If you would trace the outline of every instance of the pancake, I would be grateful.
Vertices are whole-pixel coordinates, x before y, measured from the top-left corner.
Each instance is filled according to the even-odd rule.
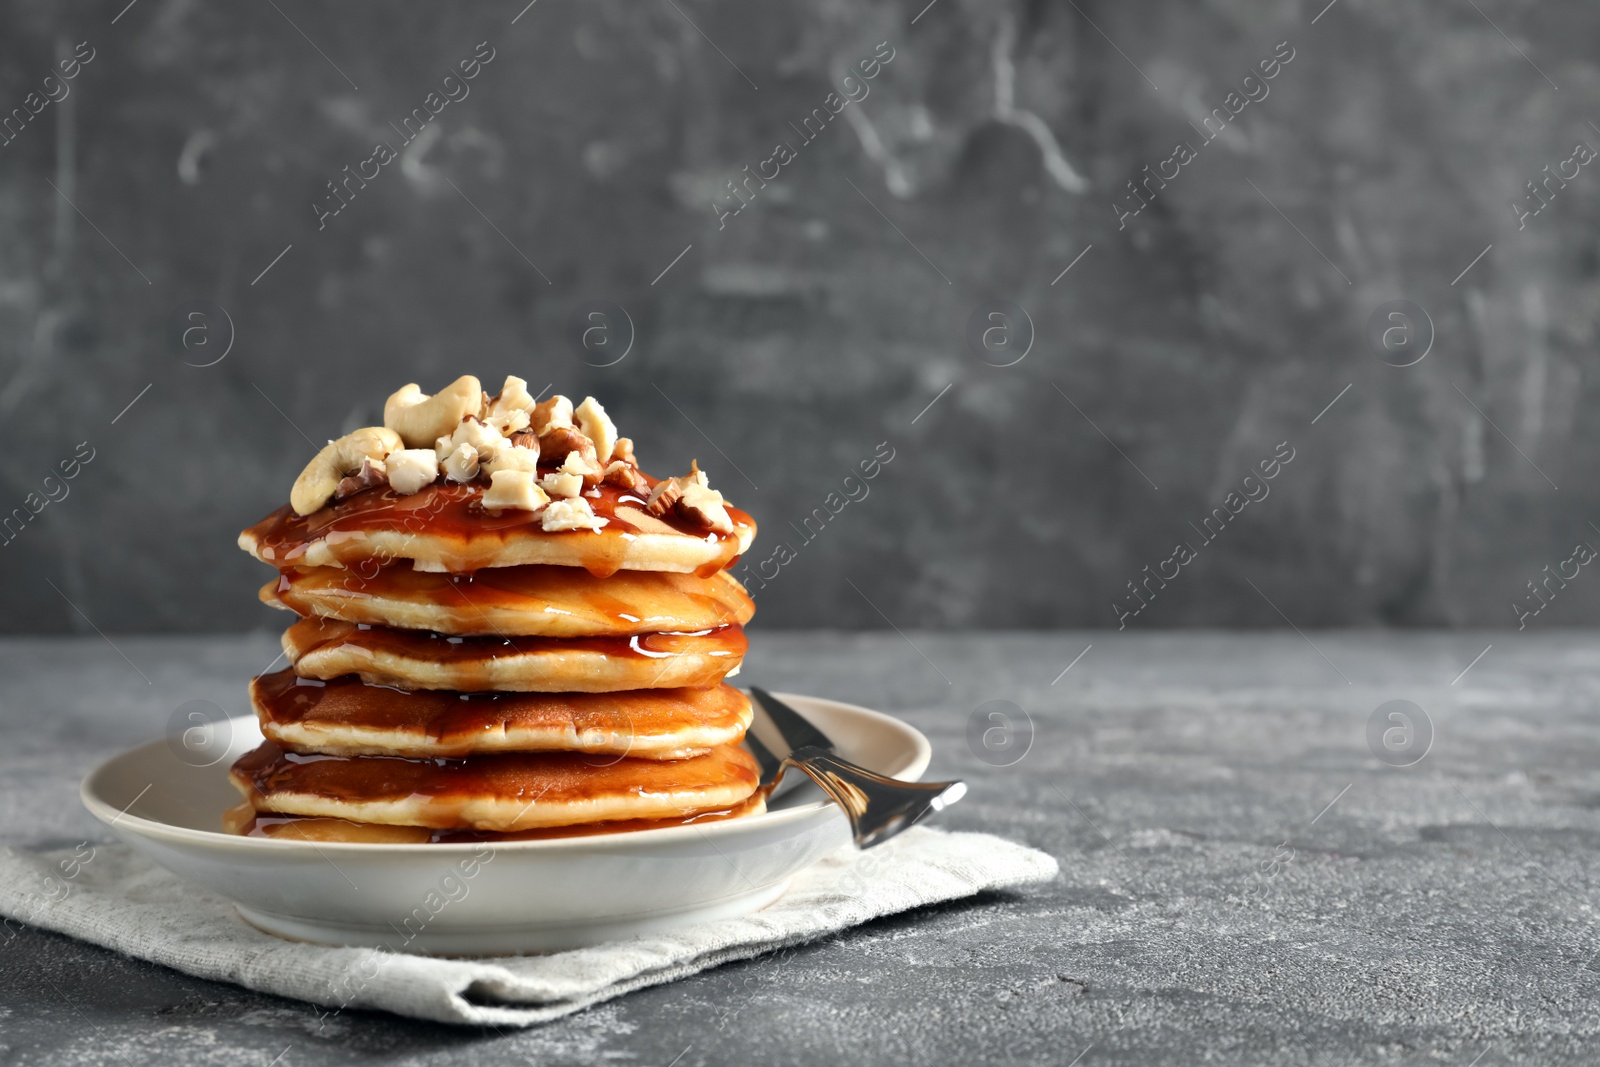
[[[618,820],[507,833],[434,829],[427,827],[365,823],[333,818],[258,814],[246,801],[224,813],[225,831],[244,836],[320,842],[406,844],[522,841],[561,838],[703,824],[762,813],[767,809],[763,792],[759,791],[736,806],[708,810],[670,819]]]
[[[417,571],[404,564],[380,567],[358,564],[346,569],[320,567],[287,569],[260,590],[261,601],[306,615],[456,635],[527,635],[573,637],[697,631],[731,623],[746,624],[754,614],[754,603],[738,581],[724,571],[705,579],[690,574],[623,571],[602,580],[577,567],[538,565],[490,568],[464,575]]]
[[[430,690],[405,691],[364,684],[350,675],[329,681],[300,678],[288,669],[251,680],[251,698],[265,737],[288,751],[342,755],[390,755],[421,758],[457,758],[478,753],[561,751],[670,760],[702,754],[719,745],[738,742],[751,720],[751,704],[747,696],[733,687],[652,689],[610,693],[460,693]]]
[[[650,634],[627,637],[552,638],[542,637],[448,637],[428,632],[362,626],[337,620],[309,618],[297,622],[283,634],[283,647],[296,674],[325,681],[353,673],[369,684],[409,689],[442,689],[463,692],[617,692],[622,690],[714,686],[739,665],[748,645],[741,626],[730,625],[703,632]]]
[[[731,534],[709,532],[672,515],[663,520],[644,512],[645,498],[629,490],[606,484],[585,497],[595,514],[608,520],[602,530],[543,531],[539,514],[513,509],[492,513],[481,508],[482,486],[440,482],[404,496],[387,489],[369,489],[300,517],[286,504],[238,536],[240,547],[274,566],[346,566],[369,561],[410,560],[417,570],[459,573],[484,568],[539,564],[581,567],[600,577],[627,570],[712,574],[727,567],[751,545],[757,527],[748,514],[728,507],[734,526]]]
[[[737,745],[721,745],[705,755],[682,760],[623,759],[602,761],[576,753],[490,754],[459,761],[415,760],[382,756],[351,757],[290,754],[269,740],[234,762],[230,777],[256,811],[405,826],[502,832],[629,820],[680,819],[693,813],[734,807],[752,796],[759,782],[755,758]]]

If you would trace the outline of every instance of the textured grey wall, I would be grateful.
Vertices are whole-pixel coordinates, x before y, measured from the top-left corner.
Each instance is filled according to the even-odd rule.
[[[377,417],[385,394],[408,379],[433,389],[464,370],[601,396],[658,474],[699,459],[764,529],[750,562],[777,576],[756,590],[765,626],[1118,626],[1264,625],[1511,624],[1521,596],[1530,626],[1600,621],[1600,579],[1586,578],[1574,545],[1599,540],[1595,429],[1581,416],[1592,389],[1600,177],[1573,146],[1600,144],[1600,77],[1592,55],[1600,8],[1587,3],[1134,3],[542,1],[485,5],[12,2],[0,14],[0,110],[13,116],[0,149],[0,508],[39,510],[7,531],[0,557],[7,631],[248,628],[268,620],[252,598],[264,570],[233,547],[234,533],[283,499],[312,444]],[[613,348],[585,353],[569,324],[594,301],[625,308],[634,336],[626,358],[606,367],[628,329],[612,311]],[[206,347],[173,344],[171,322],[210,301]],[[1387,366],[1367,336],[1393,324],[1401,355],[1432,343],[1420,364]],[[846,476],[887,442],[895,457],[846,505]],[[1159,571],[1171,578],[1139,612],[1126,583]],[[1535,601],[1526,587],[1547,565],[1572,577]],[[347,168],[370,176],[345,205],[328,188]],[[984,332],[991,301],[1009,301],[1010,333]],[[1239,510],[1212,544],[1201,533],[1206,514]],[[801,520],[830,502],[838,512],[808,541]],[[1400,298],[1426,309],[1403,320],[1372,316]],[[1287,449],[1270,483],[1244,477]],[[410,143],[402,120],[438,110]],[[478,53],[470,83],[444,78]]]

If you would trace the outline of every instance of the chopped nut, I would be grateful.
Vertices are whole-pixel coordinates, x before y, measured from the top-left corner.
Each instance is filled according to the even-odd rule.
[[[473,480],[479,472],[480,462],[478,451],[470,445],[464,442],[445,458],[442,465],[447,478],[452,482],[463,483]]]
[[[638,464],[634,452],[634,444],[631,438],[619,437],[616,441],[612,454],[612,459],[625,462],[637,468]]]
[[[437,480],[439,473],[439,461],[434,449],[415,448],[398,450],[391,453],[385,460],[390,487],[400,494],[412,494]]]
[[[564,457],[573,451],[579,451],[598,469],[599,463],[593,443],[584,435],[573,427],[552,427],[539,435],[540,452],[545,456],[556,457]]]
[[[614,460],[606,467],[602,477],[603,482],[636,492],[647,492],[649,487],[643,476],[636,468],[621,460]]]
[[[585,490],[591,489],[600,484],[602,473],[601,467],[580,451],[572,451],[567,454],[563,462],[558,468],[558,473],[579,475],[583,480]]]
[[[552,498],[574,498],[579,496],[583,490],[584,484],[582,476],[577,474],[556,472],[548,474],[541,478],[539,484]]]
[[[513,411],[520,411],[531,414],[535,406],[534,398],[528,393],[526,380],[509,374],[500,392],[491,402],[488,408],[490,416],[504,416]]]
[[[601,404],[593,396],[587,396],[577,408],[574,414],[578,429],[593,442],[598,463],[603,464],[611,460],[617,439],[616,427]]]
[[[587,501],[580,498],[553,501],[545,509],[541,518],[542,529],[548,532],[575,530],[586,530],[597,531],[606,525],[608,520],[595,515]]]
[[[338,484],[333,495],[335,500],[341,500],[370,487],[388,484],[385,462],[381,459],[375,460],[369,457],[363,457],[362,465],[359,471],[342,479]]]
[[[491,484],[482,497],[482,506],[486,509],[516,509],[537,512],[549,504],[549,498],[534,482],[531,472],[517,470],[502,470],[491,473]]]
[[[536,474],[540,452],[536,446],[532,448],[519,447],[502,440],[498,447],[484,458],[483,468],[491,474],[501,470],[520,470]]]
[[[733,530],[733,523],[725,508],[722,494],[697,482],[690,482],[684,489],[677,506],[679,514],[688,520],[723,534],[730,534]]]
[[[527,448],[539,451],[538,436],[530,430],[523,430],[507,435],[509,442],[516,447]]]
[[[550,428],[573,427],[573,407],[569,399],[564,396],[558,395],[535,406],[532,411],[530,424],[533,430],[541,436]]]
[[[495,426],[475,416],[465,416],[449,435],[441,436],[435,443],[435,452],[441,461],[463,444],[468,444],[479,452],[480,460],[484,459],[504,443],[504,439]]]
[[[648,513],[657,517],[664,517],[677,503],[683,494],[683,479],[674,477],[663,480],[656,485],[649,496],[646,507]]]
[[[697,460],[691,460],[691,473],[687,476],[686,480],[694,482],[705,488],[709,488],[709,483],[706,474],[698,468]]]
[[[497,428],[484,420],[469,416],[463,419],[452,435],[453,442],[457,445],[468,443],[481,452],[493,450],[504,439]]]
[[[528,412],[517,409],[513,409],[500,413],[491,412],[485,419],[488,424],[504,436],[509,436],[513,433],[526,430],[530,423],[530,417]]]

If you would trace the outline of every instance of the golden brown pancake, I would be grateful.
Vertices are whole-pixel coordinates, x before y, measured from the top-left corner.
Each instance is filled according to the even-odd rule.
[[[289,569],[259,591],[262,601],[300,613],[356,622],[459,635],[525,635],[572,637],[696,631],[733,623],[746,624],[754,614],[754,603],[737,580],[724,571],[706,579],[683,573],[623,571],[602,580],[577,567],[538,565],[490,568],[463,575],[416,571],[406,564],[377,567],[358,563],[346,569],[323,567]]]
[[[326,680],[353,673],[369,684],[407,689],[442,689],[463,692],[614,692],[639,689],[715,686],[740,663],[748,645],[741,626],[731,625],[704,632],[580,638],[443,636],[434,633],[365,626],[334,620],[311,618],[300,620],[283,633],[283,646],[297,675]]]
[[[232,767],[231,778],[256,811],[406,826],[501,832],[617,821],[676,819],[702,811],[732,808],[749,798],[759,785],[755,758],[736,745],[719,746],[705,755],[682,760],[609,759],[572,753],[490,754],[459,761],[416,760],[382,756],[292,755],[269,741],[241,757]]]
[[[545,532],[538,514],[509,508],[494,514],[480,507],[481,486],[440,482],[407,496],[374,487],[300,517],[287,504],[239,535],[239,547],[276,566],[344,566],[376,561],[410,560],[418,570],[460,573],[483,568],[539,564],[581,567],[603,577],[621,570],[692,572],[708,576],[730,565],[752,543],[756,530],[753,518],[736,508],[727,508],[735,529],[728,535],[709,532],[670,515],[666,520],[649,515],[639,494],[605,484],[586,498],[595,513],[609,520],[603,529]]]
[[[246,836],[321,842],[407,844],[540,840],[703,824],[762,813],[766,810],[765,795],[760,790],[738,805],[698,812],[671,819],[639,819],[580,824],[509,833],[434,829],[427,827],[355,822],[343,819],[257,813],[247,801],[225,811],[223,821],[225,832]]]
[[[265,737],[292,752],[346,755],[391,755],[422,758],[457,758],[478,753],[564,751],[658,759],[676,759],[704,753],[719,745],[738,742],[751,721],[751,704],[745,694],[732,687],[651,689],[609,693],[462,693],[434,690],[407,691],[365,684],[350,675],[326,681],[297,677],[291,670],[283,670],[251,680],[251,698]]]

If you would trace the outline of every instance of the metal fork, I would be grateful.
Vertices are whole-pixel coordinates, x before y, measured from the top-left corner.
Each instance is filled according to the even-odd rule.
[[[863,850],[880,844],[928,816],[958,801],[966,792],[966,784],[960,780],[940,782],[903,782],[874,772],[836,756],[830,739],[792,708],[758,686],[750,688],[756,702],[791,750],[786,757],[777,757],[751,732],[744,739],[760,765],[762,787],[773,790],[790,766],[805,774],[842,808],[850,822],[856,845]]]

